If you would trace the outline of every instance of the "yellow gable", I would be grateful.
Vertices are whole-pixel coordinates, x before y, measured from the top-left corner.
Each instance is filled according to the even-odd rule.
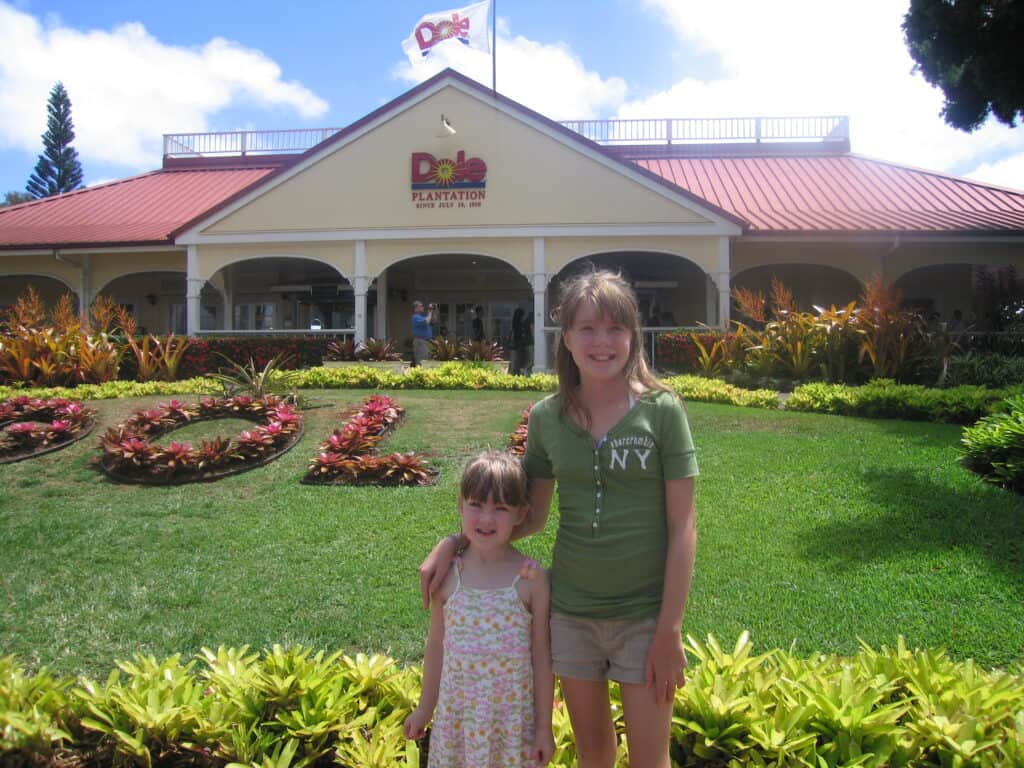
[[[289,171],[274,186],[202,230],[205,235],[268,232],[339,232],[350,230],[476,226],[700,224],[712,221],[659,184],[588,151],[583,145],[508,114],[449,84],[435,93],[393,114],[370,130]],[[442,161],[461,159],[469,170],[456,179],[445,179],[449,166]],[[446,138],[438,138],[443,114],[457,132]],[[419,182],[428,188],[413,189],[414,156],[417,152]],[[485,166],[484,186],[470,186],[484,171],[477,159]]]

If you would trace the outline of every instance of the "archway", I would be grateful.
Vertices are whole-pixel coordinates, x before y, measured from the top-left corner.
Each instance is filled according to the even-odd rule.
[[[352,284],[334,268],[322,262],[302,257],[275,257],[251,258],[225,266],[211,277],[210,284],[221,286],[222,304],[228,308],[217,317],[214,329],[235,331],[304,331],[315,330],[353,333],[355,323],[355,300]],[[371,321],[368,331],[372,334],[372,310],[376,302],[376,291],[372,287],[366,300]],[[208,330],[204,320],[208,312],[203,298],[202,303],[201,329]]]
[[[761,293],[770,300],[772,278],[778,279],[792,294],[796,307],[801,310],[810,311],[815,306],[827,307],[831,305],[841,306],[858,299],[862,293],[863,287],[859,280],[846,271],[829,266],[810,264],[770,264],[747,269],[733,276],[732,289],[741,288]]]
[[[26,295],[30,286],[40,298],[47,311],[51,311],[61,297],[67,294],[71,296],[74,305],[77,309],[79,302],[77,293],[61,280],[53,277],[41,275],[10,275],[0,277],[0,311],[4,311],[15,304],[19,297]]]
[[[959,310],[963,322],[972,317],[984,318],[985,310],[974,280],[976,265],[962,264],[937,264],[914,269],[900,276],[895,282],[895,287],[900,291],[904,305],[918,309],[927,318],[936,315],[943,321],[952,321],[954,313]]]
[[[697,265],[676,255],[664,253],[643,251],[618,251],[589,255],[570,262],[551,280],[548,292],[549,310],[558,299],[561,283],[584,270],[595,267],[620,271],[631,284],[636,292],[643,325],[648,328],[695,327],[702,323],[713,324],[716,316],[714,303],[716,294],[711,278]]]
[[[169,271],[153,271],[118,276],[96,290],[96,295],[104,295],[128,310],[135,319],[140,333],[164,334],[171,332],[182,335],[185,331],[185,273]],[[216,300],[215,292],[207,297],[208,301]]]
[[[436,333],[451,338],[469,338],[472,334],[472,321],[475,307],[481,307],[486,338],[504,345],[511,332],[511,319],[516,307],[532,313],[533,295],[528,279],[514,267],[499,258],[476,254],[441,253],[414,256],[390,265],[383,276],[386,287],[386,307],[384,325],[388,336],[397,340],[400,346],[411,348],[411,325],[412,301],[419,300],[437,305]]]

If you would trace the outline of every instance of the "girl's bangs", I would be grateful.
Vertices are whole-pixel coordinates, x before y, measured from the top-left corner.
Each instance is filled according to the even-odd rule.
[[[509,455],[495,456],[487,455],[474,460],[465,468],[460,485],[460,496],[465,500],[484,502],[492,498],[495,503],[518,507],[528,504],[528,491],[525,473],[517,459]]]
[[[618,285],[610,281],[603,280],[582,286],[577,296],[568,296],[564,305],[566,317],[560,319],[563,329],[570,328],[581,308],[586,305],[594,306],[599,313],[612,321],[631,329],[638,324],[638,309],[631,296]]]

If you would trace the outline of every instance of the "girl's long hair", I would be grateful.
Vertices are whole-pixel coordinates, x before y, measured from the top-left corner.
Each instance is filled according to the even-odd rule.
[[[589,429],[592,416],[583,405],[579,395],[580,372],[563,340],[566,332],[571,327],[578,312],[585,304],[595,306],[600,314],[628,329],[630,333],[630,349],[623,373],[631,388],[638,383],[646,390],[674,392],[651,371],[646,360],[637,300],[633,289],[620,273],[605,269],[587,269],[562,284],[559,304],[552,314],[553,321],[560,327],[561,333],[556,344],[555,365],[559,383],[559,414],[564,419],[571,413],[579,414]]]

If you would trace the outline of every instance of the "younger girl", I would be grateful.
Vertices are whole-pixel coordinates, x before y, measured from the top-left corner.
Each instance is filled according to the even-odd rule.
[[[462,522],[462,537],[454,537],[468,543],[463,554],[455,559],[434,596],[424,661],[423,688],[420,704],[403,724],[406,738],[420,739],[433,715],[429,752],[430,768],[496,768],[546,765],[554,750],[551,722],[553,689],[548,628],[549,588],[546,574],[542,571],[526,582],[518,577],[527,559],[509,545],[513,529],[524,520],[528,501],[528,481],[519,461],[508,454],[488,451],[467,463],[461,482],[458,506]]]
[[[548,516],[556,481],[559,489],[559,520],[551,567],[551,642],[554,671],[559,677],[573,728],[580,768],[612,768],[617,754],[609,696],[609,680],[620,684],[631,768],[668,768],[672,708],[675,689],[685,683],[681,628],[695,558],[696,538],[693,477],[697,474],[694,448],[684,410],[678,397],[654,376],[644,361],[640,319],[635,294],[619,274],[593,269],[566,282],[554,317],[562,333],[555,353],[559,391],[536,404],[530,412],[525,466],[530,478],[530,511],[515,536],[542,531]],[[419,569],[425,601],[451,557],[455,543],[442,541]]]

